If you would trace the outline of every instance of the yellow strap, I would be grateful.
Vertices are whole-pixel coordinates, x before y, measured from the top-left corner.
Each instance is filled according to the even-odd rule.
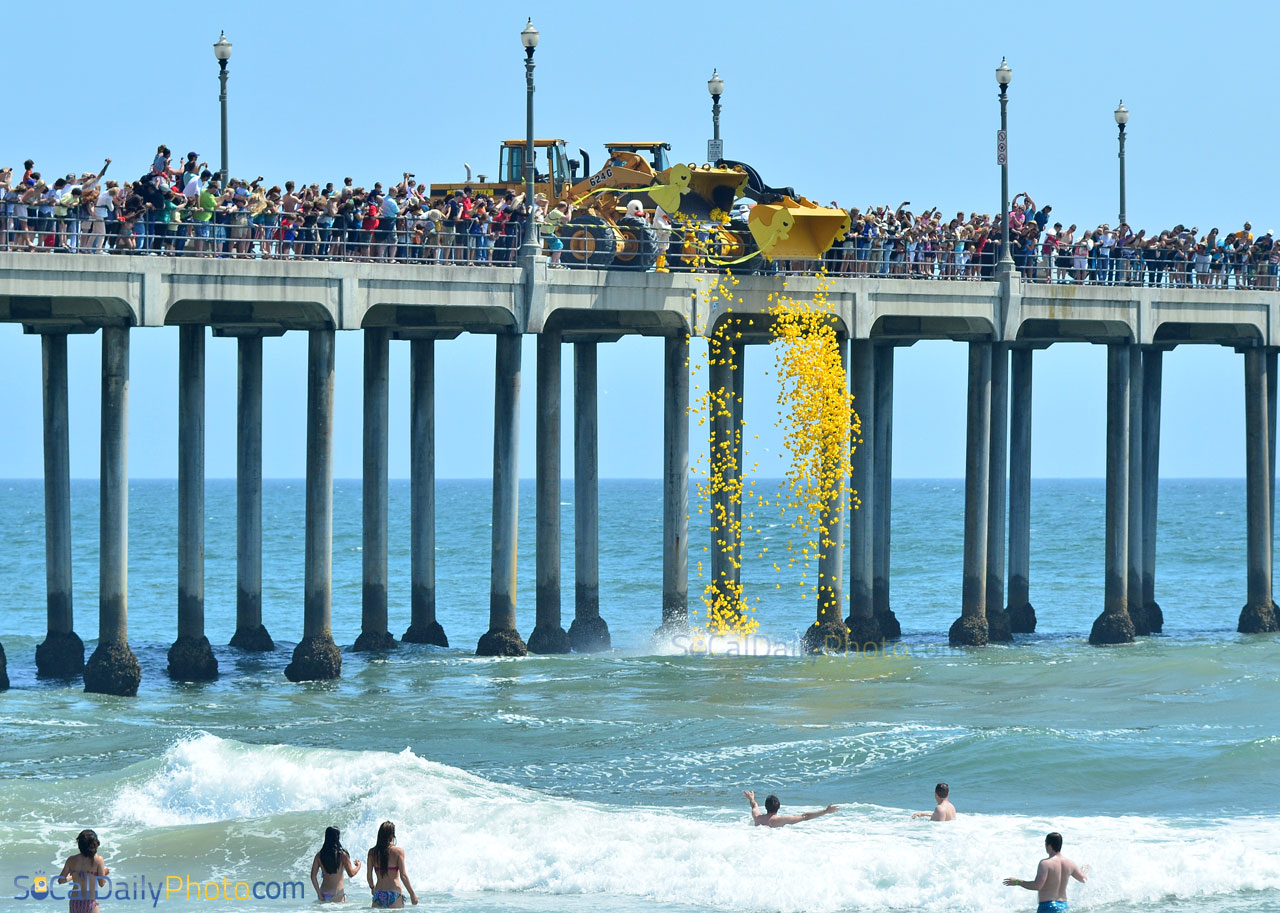
[[[643,187],[631,188],[623,188],[603,186],[590,190],[572,202],[571,205],[575,208],[590,196],[606,192],[611,192],[622,194],[631,192],[640,193],[648,192],[652,190],[663,190],[672,188],[676,185],[666,185],[656,184]]]

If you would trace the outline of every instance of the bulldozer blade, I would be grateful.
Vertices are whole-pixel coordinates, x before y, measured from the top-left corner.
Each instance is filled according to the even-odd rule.
[[[748,221],[752,235],[764,256],[770,259],[818,259],[849,231],[850,223],[849,214],[844,210],[819,206],[804,198],[797,200],[787,197],[776,203],[759,204],[752,208]]]

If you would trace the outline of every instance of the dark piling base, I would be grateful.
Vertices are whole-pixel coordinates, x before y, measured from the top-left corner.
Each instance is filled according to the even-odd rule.
[[[885,639],[891,641],[901,640],[901,626],[894,612],[889,608],[875,609],[874,616]]]
[[[988,640],[992,643],[1006,643],[1012,641],[1012,624],[1008,612],[1002,609],[987,611]]]
[[[1273,602],[1259,606],[1247,605],[1242,609],[1237,629],[1240,634],[1272,633],[1280,631],[1280,625],[1277,620],[1276,607]]]
[[[141,678],[140,665],[126,642],[110,641],[98,645],[86,664],[84,671],[85,692],[136,697]]]
[[[275,649],[275,645],[266,628],[262,624],[255,627],[238,627],[229,644],[229,645],[239,649],[251,652],[270,652]]]
[[[1162,610],[1158,603],[1153,602],[1145,606],[1146,622],[1149,629],[1149,633],[1155,634],[1162,633],[1164,618]]]
[[[611,639],[608,626],[604,619],[598,615],[593,617],[581,618],[575,617],[568,632],[568,636],[571,648],[575,652],[590,653],[607,651],[611,649]]]
[[[562,628],[557,626],[536,626],[528,641],[527,650],[532,653],[544,655],[551,654],[563,654],[571,652],[571,644],[569,636]]]
[[[949,631],[949,642],[951,646],[986,646],[990,640],[987,620],[982,617],[963,615],[954,622]]]
[[[528,647],[515,629],[491,629],[479,639],[475,655],[482,656],[525,656],[528,652]]]
[[[1009,619],[1011,633],[1034,633],[1037,621],[1035,610],[1031,604],[1027,603],[1020,606],[1010,606],[1006,612]]]
[[[816,622],[807,629],[802,639],[802,649],[808,654],[820,654],[824,653],[839,654],[847,652],[849,644],[849,634],[846,624],[842,621],[830,621],[821,623]]]
[[[448,648],[449,644],[442,626],[438,622],[433,621],[425,625],[412,624],[405,632],[401,639],[402,643],[424,644]]]
[[[74,632],[51,632],[47,634],[45,641],[36,647],[35,655],[38,678],[67,679],[80,677],[84,671],[85,661],[85,651],[82,639]]]
[[[376,632],[364,631],[358,637],[353,647],[353,652],[375,652],[395,649],[398,645],[396,639],[388,631]]]
[[[1129,606],[1129,612],[1130,618],[1133,623],[1135,636],[1146,636],[1152,633],[1144,606],[1131,603]]]
[[[197,637],[181,637],[173,644],[168,652],[168,674],[173,681],[195,682],[212,681],[218,677],[218,665],[207,636]]]
[[[339,677],[341,670],[341,652],[329,635],[304,638],[295,648],[290,664],[284,670],[285,676],[292,682],[331,680]]]
[[[848,630],[848,639],[849,649],[856,651],[862,650],[865,645],[874,643],[878,645],[885,637],[878,620],[874,615],[868,617],[856,616],[852,615],[845,619],[845,625]]]
[[[7,690],[10,686],[10,681],[7,672],[7,662],[3,646],[4,645],[0,644],[0,691]]]
[[[1090,633],[1089,642],[1094,645],[1109,645],[1129,643],[1133,642],[1135,634],[1134,624],[1127,612],[1104,612],[1094,622]]]

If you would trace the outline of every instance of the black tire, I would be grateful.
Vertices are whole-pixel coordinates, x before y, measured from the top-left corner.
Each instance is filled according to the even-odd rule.
[[[627,216],[619,220],[617,227],[622,237],[617,248],[611,268],[621,270],[647,271],[655,265],[658,253],[658,245],[655,233],[644,220],[633,216]]]
[[[578,215],[561,228],[561,237],[564,244],[561,261],[565,266],[577,268],[607,268],[613,263],[618,245],[617,237],[611,227],[602,218],[592,215]]]

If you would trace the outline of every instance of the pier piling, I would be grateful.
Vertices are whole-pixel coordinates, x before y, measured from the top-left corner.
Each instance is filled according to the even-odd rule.
[[[380,651],[396,648],[397,642],[389,630],[388,607],[388,435],[389,413],[389,332],[385,327],[364,328],[364,384],[362,510],[362,607],[361,630],[352,649],[356,651]]]
[[[140,665],[128,644],[127,607],[128,559],[128,454],[129,329],[125,326],[107,326],[102,329],[100,479],[99,617],[99,641],[84,670],[85,692],[135,696],[141,679]]]
[[[1145,484],[1146,480],[1144,435],[1146,403],[1144,393],[1145,374],[1142,348],[1133,344],[1129,347],[1130,367],[1129,418],[1129,449],[1127,575],[1128,610],[1137,636],[1146,636],[1153,632],[1148,620],[1143,595],[1146,519],[1144,508]]]
[[[663,469],[663,590],[661,634],[677,633],[689,627],[688,598],[689,459],[689,337],[687,332],[681,331],[664,336],[664,446]]]
[[[434,338],[415,338],[410,341],[410,391],[411,622],[401,639],[406,642],[448,647],[447,637],[436,616],[435,519],[435,429]]]
[[[291,663],[285,668],[285,676],[294,682],[339,678],[341,670],[341,654],[332,637],[331,624],[332,590],[333,449],[334,331],[331,327],[309,330],[305,541],[304,622],[303,637],[294,650]]]
[[[231,646],[250,652],[266,652],[274,650],[274,643],[262,621],[262,375],[263,336],[258,334],[240,336],[237,340],[237,573],[236,629],[230,642]]]
[[[853,436],[852,472],[850,482],[854,509],[850,511],[850,535],[849,616],[845,619],[850,644],[856,646],[879,641],[884,636],[874,612],[873,592],[875,527],[874,522],[874,490],[876,454],[874,443],[876,423],[875,356],[873,343],[868,340],[855,340],[849,345],[848,374],[853,396],[852,408],[860,420],[860,432]]]
[[[844,520],[847,492],[842,490],[836,499],[826,507],[820,521],[827,531],[824,542],[819,543],[817,611],[815,622],[804,634],[804,647],[809,652],[843,652],[849,648],[848,626],[844,619]],[[849,363],[849,342],[841,335],[837,340],[842,368],[847,375]],[[871,503],[864,503],[863,513],[871,514]],[[870,429],[864,426],[865,439],[870,439]],[[843,451],[838,458],[843,460]]]
[[[992,361],[988,501],[988,536],[987,540],[985,607],[989,642],[1009,642],[1012,638],[1012,626],[1004,601],[1007,470],[1008,458],[1008,416],[1010,352],[1008,343],[992,343]]]
[[[1264,350],[1258,347],[1244,349],[1245,377],[1247,560],[1247,601],[1240,614],[1238,629],[1240,633],[1266,633],[1280,630],[1272,594],[1272,553],[1270,512],[1271,494],[1267,475],[1270,465],[1268,419],[1267,359]]]
[[[562,627],[561,596],[561,393],[562,366],[561,333],[544,328],[536,340],[536,461],[535,626],[528,640],[528,651],[540,654],[570,653],[570,637]]]
[[[201,325],[181,325],[179,329],[178,498],[178,613],[177,638],[168,652],[168,675],[175,681],[210,681],[218,676],[218,665],[205,631],[204,591],[205,481],[205,327]]]
[[[574,526],[575,614],[568,633],[571,648],[578,652],[598,652],[610,649],[611,639],[607,624],[600,614],[599,596],[598,429],[598,344],[594,342],[574,342]],[[557,460],[556,509],[558,513],[559,469]]]
[[[965,503],[962,598],[961,615],[949,629],[949,643],[954,646],[985,646],[989,639],[985,600],[986,590],[989,495],[992,343],[976,340],[969,343],[967,404]]]
[[[1011,633],[1033,633],[1036,626],[1036,614],[1029,598],[1031,491],[1032,391],[1033,375],[1033,349],[1025,346],[1011,350],[1009,503],[1008,588],[1008,615]]]
[[[894,641],[901,637],[901,626],[891,606],[890,570],[891,566],[892,468],[893,383],[894,375],[894,345],[887,344],[875,346],[875,424],[871,449],[875,452],[873,487],[873,524],[875,540],[873,546],[873,582],[872,591],[873,611],[883,637]]]
[[[1148,633],[1161,633],[1163,626],[1163,613],[1155,598],[1155,579],[1158,491],[1162,381],[1162,350],[1148,347],[1143,354],[1142,438],[1143,456],[1143,532],[1142,585],[1141,594],[1143,614]]]
[[[484,656],[524,656],[528,648],[516,629],[516,571],[518,536],[518,473],[519,405],[521,381],[521,335],[514,332],[504,332],[496,335],[494,434],[492,482],[492,526],[490,616],[489,630],[479,639],[476,654]]]
[[[1128,343],[1108,344],[1108,377],[1107,390],[1104,609],[1092,625],[1089,642],[1096,645],[1128,643],[1134,640],[1134,625],[1128,610],[1128,550],[1129,508],[1130,378],[1131,358]]]
[[[67,336],[65,332],[41,334],[43,378],[44,477],[47,613],[47,631],[45,640],[37,646],[35,653],[37,676],[41,678],[74,678],[82,675],[85,663],[84,643],[74,630],[72,587],[68,395]]]

